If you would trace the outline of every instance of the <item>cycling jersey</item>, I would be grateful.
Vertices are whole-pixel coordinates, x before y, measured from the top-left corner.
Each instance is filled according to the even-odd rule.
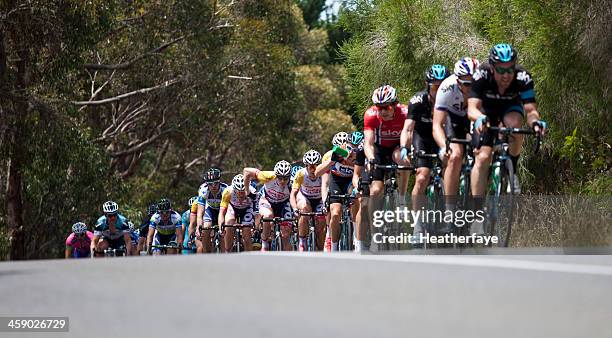
[[[190,208],[190,212],[196,214],[197,214],[197,209],[198,203],[197,198],[192,204]]]
[[[534,83],[530,74],[520,65],[515,65],[515,75],[513,80],[509,86],[503,94],[499,93],[497,83],[494,78],[493,70],[491,64],[483,64],[474,75],[474,81],[471,87],[469,98],[477,98],[482,100],[482,108],[484,113],[496,123],[505,114],[511,111],[515,111],[523,113],[523,104],[536,102],[535,96]]]
[[[171,211],[171,214],[166,222],[163,221],[160,213],[159,212],[153,215],[151,218],[149,227],[156,230],[156,232],[162,235],[171,235],[176,233],[176,229],[181,227],[181,218],[180,214],[175,211]]]
[[[66,242],[66,246],[70,246],[73,250],[73,253],[77,252],[79,254],[78,257],[83,257],[83,254],[88,254],[90,250],[90,245],[94,235],[91,231],[86,231],[86,233],[80,237],[72,233],[67,237]],[[78,255],[74,255],[75,257]]]
[[[453,74],[442,82],[439,88],[436,96],[435,109],[447,112],[452,128],[447,125],[445,129],[448,137],[466,138],[465,137],[469,129],[470,122],[467,116],[467,108],[463,94],[457,81],[457,76]]]
[[[394,117],[390,120],[384,121],[380,115],[380,108],[373,106],[366,111],[364,115],[364,130],[370,130],[375,132],[375,145],[389,148],[390,147],[395,148],[400,142],[400,137],[408,112],[408,110],[406,106],[402,104],[395,104]]]
[[[227,208],[231,205],[233,209],[246,209],[253,206],[253,201],[252,197],[257,191],[251,186],[249,186],[250,193],[245,195],[245,198],[241,199],[238,196],[238,195],[231,186],[224,190],[221,201],[220,206],[222,208]]]
[[[429,99],[429,95],[426,91],[422,91],[415,94],[410,100],[407,119],[415,120],[414,131],[420,134],[421,137],[426,138],[432,138],[432,105]]]
[[[212,192],[206,183],[200,186],[199,190],[197,204],[204,206],[208,209],[209,208],[219,210],[222,194],[225,188],[227,188],[227,184],[223,183],[220,183],[218,192],[216,194]]]
[[[115,224],[116,232],[111,232],[110,228],[107,222],[107,219],[105,215],[102,216],[98,219],[94,228],[94,236],[99,236],[113,240],[118,239],[122,237],[124,233],[129,233],[130,231],[128,226],[126,217],[120,214],[118,214],[116,218]]]
[[[292,187],[292,189],[298,189],[302,195],[303,195],[307,198],[312,199],[321,198],[321,191],[322,179],[320,176],[315,178],[314,180],[309,177],[308,173],[306,168],[301,168],[296,174]]]
[[[184,233],[183,246],[186,247],[188,243],[189,237],[189,233],[188,228],[189,230],[190,216],[192,212],[193,206],[189,209],[191,210],[186,210],[182,215],[182,225],[185,229]],[[197,204],[195,201],[194,206],[195,204],[197,209]]]
[[[283,187],[280,185],[273,171],[257,171],[257,180],[264,184],[264,195],[267,200],[271,203],[278,203],[283,202],[288,200],[290,195],[289,186],[288,184]]]
[[[357,153],[353,152],[349,155],[349,158],[338,162],[334,162],[330,168],[330,171],[333,176],[342,177],[352,177],[354,169],[356,154]],[[322,161],[324,162],[332,160],[333,151],[331,150],[324,154]]]

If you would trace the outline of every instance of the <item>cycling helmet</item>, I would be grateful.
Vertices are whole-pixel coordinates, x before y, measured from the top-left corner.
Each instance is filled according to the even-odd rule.
[[[207,182],[213,182],[218,181],[220,180],[221,172],[218,168],[211,168],[205,173],[204,178],[204,180]]]
[[[118,204],[113,201],[108,201],[103,204],[103,212],[107,214],[114,214],[118,212]]]
[[[473,59],[469,57],[464,57],[455,63],[454,70],[454,74],[458,77],[468,75],[473,75],[480,65],[478,60],[477,59]]]
[[[439,64],[434,64],[425,72],[426,82],[431,83],[435,81],[442,81],[448,77],[449,73],[448,69],[444,66]]]
[[[193,204],[198,198],[198,196],[194,196],[192,197],[188,200],[187,205],[189,207],[191,207]]]
[[[133,223],[134,222],[128,221],[128,227],[130,231],[134,231],[135,229],[135,227]]]
[[[162,212],[166,211],[170,211],[172,210],[171,203],[169,199],[164,198],[162,199],[161,199],[157,205],[159,211]]]
[[[490,49],[489,54],[489,64],[493,64],[501,62],[511,62],[516,60],[517,54],[516,50],[509,44],[502,43],[494,46]]]
[[[72,232],[77,235],[86,233],[87,229],[87,225],[85,223],[81,222],[78,222],[72,225]]]
[[[147,213],[150,217],[151,216],[157,212],[157,204],[153,203],[154,204],[150,204],[147,209]]]
[[[292,166],[290,175],[293,179],[294,178],[299,170],[303,169],[303,167],[302,166],[296,165],[297,166]]]
[[[244,177],[242,174],[235,175],[232,181],[232,186],[233,190],[238,191],[243,191],[245,190]]]
[[[320,163],[322,158],[320,153],[318,151],[311,149],[304,154],[303,159],[303,163],[306,165],[315,165]]]
[[[332,140],[332,144],[335,146],[340,146],[348,141],[349,136],[348,135],[346,132],[337,132],[339,133],[335,134]]]
[[[385,105],[395,103],[397,102],[397,96],[396,89],[389,85],[384,85],[374,90],[372,97],[372,100],[375,105]]]
[[[353,131],[355,132],[351,133],[350,139],[350,143],[357,145],[361,143],[363,141],[364,137],[363,133],[362,133],[359,131]]]
[[[274,173],[277,177],[279,176],[283,177],[281,176],[289,177],[291,172],[291,167],[290,163],[284,160],[280,160],[282,161],[277,162],[274,167]]]

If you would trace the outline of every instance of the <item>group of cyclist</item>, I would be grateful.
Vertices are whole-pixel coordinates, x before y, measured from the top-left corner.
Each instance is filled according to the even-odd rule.
[[[304,167],[292,166],[287,160],[280,161],[269,171],[248,167],[233,177],[230,184],[221,182],[221,171],[215,167],[206,171],[197,195],[188,200],[187,209],[182,215],[173,210],[170,200],[165,199],[149,206],[146,217],[138,229],[118,211],[118,205],[111,201],[103,204],[104,215],[99,218],[92,234],[81,221],[72,227],[73,232],[66,241],[66,257],[79,257],[102,254],[110,249],[124,248],[126,254],[131,255],[146,252],[154,254],[179,252],[184,249],[204,253],[216,251],[230,252],[239,244],[245,252],[253,249],[253,243],[260,243],[262,252],[270,250],[276,228],[280,230],[280,246],[285,250],[292,250],[289,239],[297,223],[297,249],[305,252],[310,229],[307,215],[313,219],[316,242],[314,246],[317,250],[338,251],[343,207],[350,205],[355,251],[362,251],[365,231],[362,227],[361,208],[364,188],[370,199],[379,199],[384,195],[385,165],[412,167],[416,173],[412,193],[413,209],[420,209],[425,202],[417,197],[424,195],[430,179],[433,158],[417,154],[436,154],[444,166],[443,179],[446,210],[455,210],[466,144],[446,142],[449,138],[470,139],[474,147],[474,164],[471,174],[471,196],[485,196],[489,168],[492,158],[494,142],[499,135],[490,131],[490,126],[521,127],[525,121],[536,133],[545,134],[547,126],[538,113],[532,76],[517,62],[517,52],[511,45],[503,43],[494,46],[489,51],[488,62],[480,64],[475,58],[465,57],[455,62],[452,75],[444,65],[434,64],[425,73],[425,89],[413,95],[407,105],[399,102],[395,88],[387,84],[375,89],[372,96],[373,105],[364,113],[363,132],[338,132],[332,139],[332,149],[323,154],[315,150],[306,151],[302,159]],[[516,169],[524,140],[521,134],[512,134],[509,149],[510,159]],[[405,206],[410,170],[398,171],[398,205]],[[473,222],[470,233],[483,233],[482,222]],[[414,225],[414,234],[424,232],[423,225],[418,220]],[[518,194],[521,186],[515,176],[512,188]],[[241,235],[242,243],[236,244],[235,234]],[[351,196],[352,204],[343,203],[346,196]],[[453,231],[453,223],[441,231]],[[482,199],[474,198],[477,209]]]

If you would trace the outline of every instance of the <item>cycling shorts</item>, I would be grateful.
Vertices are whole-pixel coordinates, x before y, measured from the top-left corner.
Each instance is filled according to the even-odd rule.
[[[412,142],[415,154],[416,153],[423,151],[428,154],[438,154],[439,149],[435,141],[432,137],[427,138],[423,137],[415,130],[413,134],[413,142]],[[416,168],[426,167],[431,168],[433,163],[432,159],[428,158],[420,158],[416,157]]]

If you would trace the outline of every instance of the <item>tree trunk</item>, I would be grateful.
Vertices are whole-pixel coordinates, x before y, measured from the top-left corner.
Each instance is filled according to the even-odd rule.
[[[16,81],[15,86],[19,95],[12,96],[13,105],[14,109],[9,113],[13,115],[9,120],[12,127],[8,129],[10,143],[8,177],[7,200],[6,198],[7,221],[10,238],[10,260],[17,260],[25,259],[25,238],[23,218],[22,181],[22,171],[26,149],[24,149],[24,133],[27,125],[28,105],[25,96],[27,85],[27,79],[26,70],[29,60],[29,56],[27,50],[22,50],[18,52],[19,59],[16,63],[17,67]]]

